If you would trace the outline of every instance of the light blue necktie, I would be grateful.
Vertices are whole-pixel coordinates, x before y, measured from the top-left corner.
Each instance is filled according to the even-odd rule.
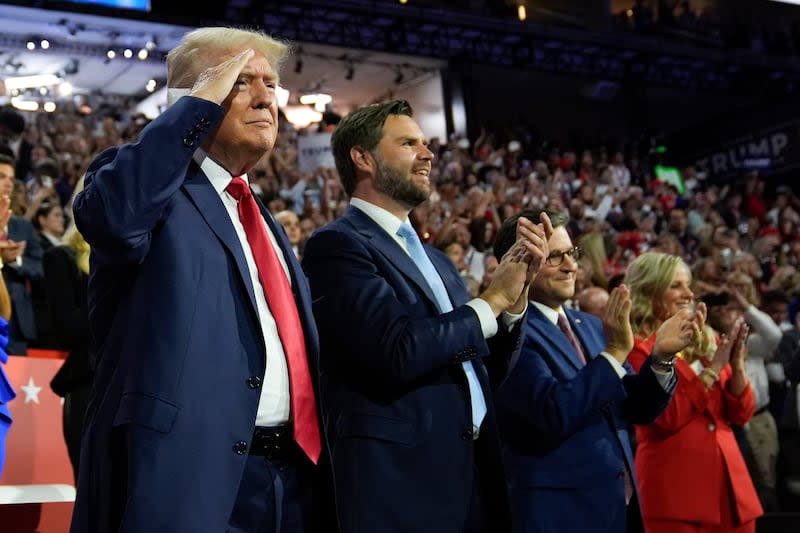
[[[453,307],[441,278],[424,249],[416,232],[410,224],[402,223],[396,234],[403,239],[406,244],[410,256],[428,283],[434,294],[440,313],[446,313],[452,311]],[[476,436],[487,411],[484,395],[471,361],[466,361],[462,363],[469,387],[473,425]]]

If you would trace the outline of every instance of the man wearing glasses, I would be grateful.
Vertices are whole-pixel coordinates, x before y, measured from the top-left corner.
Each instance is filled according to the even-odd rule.
[[[625,362],[634,342],[629,321],[630,301],[628,289],[622,286],[611,292],[602,321],[587,313],[565,309],[564,304],[574,296],[580,250],[573,245],[566,228],[568,216],[564,213],[546,211],[555,229],[548,242],[550,253],[531,285],[526,335],[518,363],[507,380],[496,393],[496,405],[511,491],[512,521],[515,533],[577,531],[617,533],[642,530],[628,430],[631,423],[644,424],[656,418],[668,404],[676,385],[675,370],[658,371],[646,363],[637,376]],[[517,219],[523,217],[538,222],[541,211],[524,211],[506,220],[498,233],[494,253],[502,256],[514,242]]]

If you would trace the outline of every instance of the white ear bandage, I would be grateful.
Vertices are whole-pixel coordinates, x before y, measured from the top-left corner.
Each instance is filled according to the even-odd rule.
[[[191,89],[185,88],[167,88],[167,107],[172,106],[177,100],[183,96],[190,94]]]

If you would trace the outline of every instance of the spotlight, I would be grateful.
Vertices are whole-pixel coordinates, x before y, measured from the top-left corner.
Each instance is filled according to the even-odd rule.
[[[106,54],[108,59],[110,60],[115,58],[116,56],[116,52],[114,51],[115,50],[109,49]]]
[[[133,51],[129,48],[126,48],[123,53],[123,54],[126,59],[130,59],[133,55]]]
[[[42,39],[40,43],[41,48],[47,50],[45,49],[49,49],[50,45],[50,42],[46,39]]]
[[[145,47],[148,50],[152,50],[156,48],[157,46],[157,41],[155,37],[153,37],[146,42]]]
[[[59,85],[58,90],[59,94],[63,96],[67,96],[71,95],[73,91],[73,87],[71,83],[66,81],[65,81],[60,84]]]
[[[517,10],[518,18],[520,21],[525,21],[527,17],[527,13],[525,4],[520,3],[518,6]]]
[[[147,48],[143,48],[139,50],[138,54],[138,58],[143,61],[146,60],[149,54]]]
[[[36,43],[32,40],[28,40],[26,44],[26,48],[31,51],[35,49],[36,47]]]
[[[43,96],[47,95],[49,91],[48,90],[46,87],[40,87],[39,90],[39,94]]]
[[[49,112],[54,112],[56,109],[56,105],[53,101],[49,101],[44,103],[43,107],[44,111]]]

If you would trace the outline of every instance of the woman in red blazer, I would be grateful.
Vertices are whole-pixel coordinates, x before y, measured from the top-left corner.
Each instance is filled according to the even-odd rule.
[[[673,399],[663,413],[650,425],[636,427],[638,445],[635,460],[644,524],[647,533],[754,533],[756,520],[763,512],[731,427],[746,423],[755,411],[755,398],[744,370],[747,328],[742,320],[737,320],[729,334],[716,345],[711,335],[700,334],[694,347],[679,354],[674,361],[678,382]],[[637,339],[628,360],[636,371],[652,351],[656,331],[663,321],[683,309],[690,308],[693,300],[690,271],[679,257],[657,253],[641,254],[629,268],[625,278],[633,303],[631,319]],[[705,317],[705,307],[701,303],[697,309],[701,323]]]

